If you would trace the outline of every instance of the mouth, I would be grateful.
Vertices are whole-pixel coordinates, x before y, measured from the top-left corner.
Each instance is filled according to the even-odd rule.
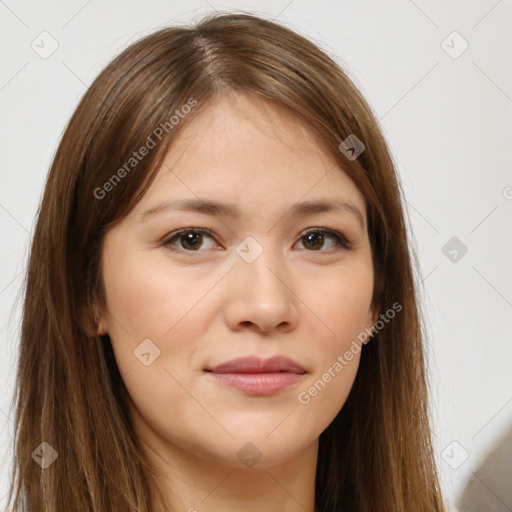
[[[256,396],[265,396],[274,394],[299,382],[307,372],[297,363],[291,359],[281,356],[263,360],[256,357],[248,357],[238,358],[204,370],[217,381],[223,385],[234,388],[246,394]]]

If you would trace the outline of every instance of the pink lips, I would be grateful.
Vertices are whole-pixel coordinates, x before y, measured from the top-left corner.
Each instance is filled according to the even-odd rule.
[[[298,382],[306,372],[298,363],[286,357],[280,356],[264,360],[256,357],[245,357],[232,360],[212,368],[208,368],[204,371],[210,372],[212,376],[224,384],[235,388],[249,395],[258,395],[262,396],[276,393],[281,390]]]

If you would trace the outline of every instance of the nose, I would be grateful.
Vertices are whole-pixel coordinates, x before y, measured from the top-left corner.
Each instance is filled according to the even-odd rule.
[[[300,301],[293,290],[293,280],[284,262],[270,254],[270,251],[265,251],[253,262],[249,263],[237,255],[235,261],[233,270],[229,272],[226,287],[227,298],[224,309],[225,320],[230,329],[235,330],[247,329],[262,333],[267,333],[277,330],[281,332],[287,332],[296,328],[299,320],[299,313],[297,306]]]

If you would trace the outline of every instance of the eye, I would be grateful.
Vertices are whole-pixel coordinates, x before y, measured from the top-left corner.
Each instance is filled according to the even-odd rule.
[[[216,243],[212,231],[204,228],[185,228],[170,234],[163,242],[163,245],[175,247],[178,245],[177,249],[187,252],[202,252],[201,248],[206,240],[210,239],[210,244],[204,250],[215,248]],[[336,231],[320,227],[309,229],[302,234],[299,241],[306,240],[303,244],[304,248],[315,251],[324,252],[326,241],[331,240],[330,246],[327,249],[334,247],[351,250],[352,246],[342,234]]]
[[[163,241],[164,246],[171,246],[175,245],[175,242],[179,242],[181,246],[180,249],[190,252],[198,252],[199,247],[203,244],[205,237],[214,241],[213,247],[215,244],[212,233],[210,230],[202,228],[185,228],[173,233]],[[206,248],[213,248],[211,246]]]
[[[306,248],[310,248],[315,251],[326,252],[321,250],[324,246],[326,239],[330,239],[334,241],[328,249],[333,247],[340,247],[346,250],[351,250],[352,246],[341,233],[326,228],[318,227],[316,228],[311,228],[302,234],[300,240],[306,239],[305,244]]]

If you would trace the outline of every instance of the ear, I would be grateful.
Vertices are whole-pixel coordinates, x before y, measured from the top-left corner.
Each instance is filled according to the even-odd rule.
[[[84,304],[81,311],[82,328],[87,335],[92,338],[101,336],[108,333],[107,326],[103,316],[99,314],[97,304],[93,301],[92,305]]]

